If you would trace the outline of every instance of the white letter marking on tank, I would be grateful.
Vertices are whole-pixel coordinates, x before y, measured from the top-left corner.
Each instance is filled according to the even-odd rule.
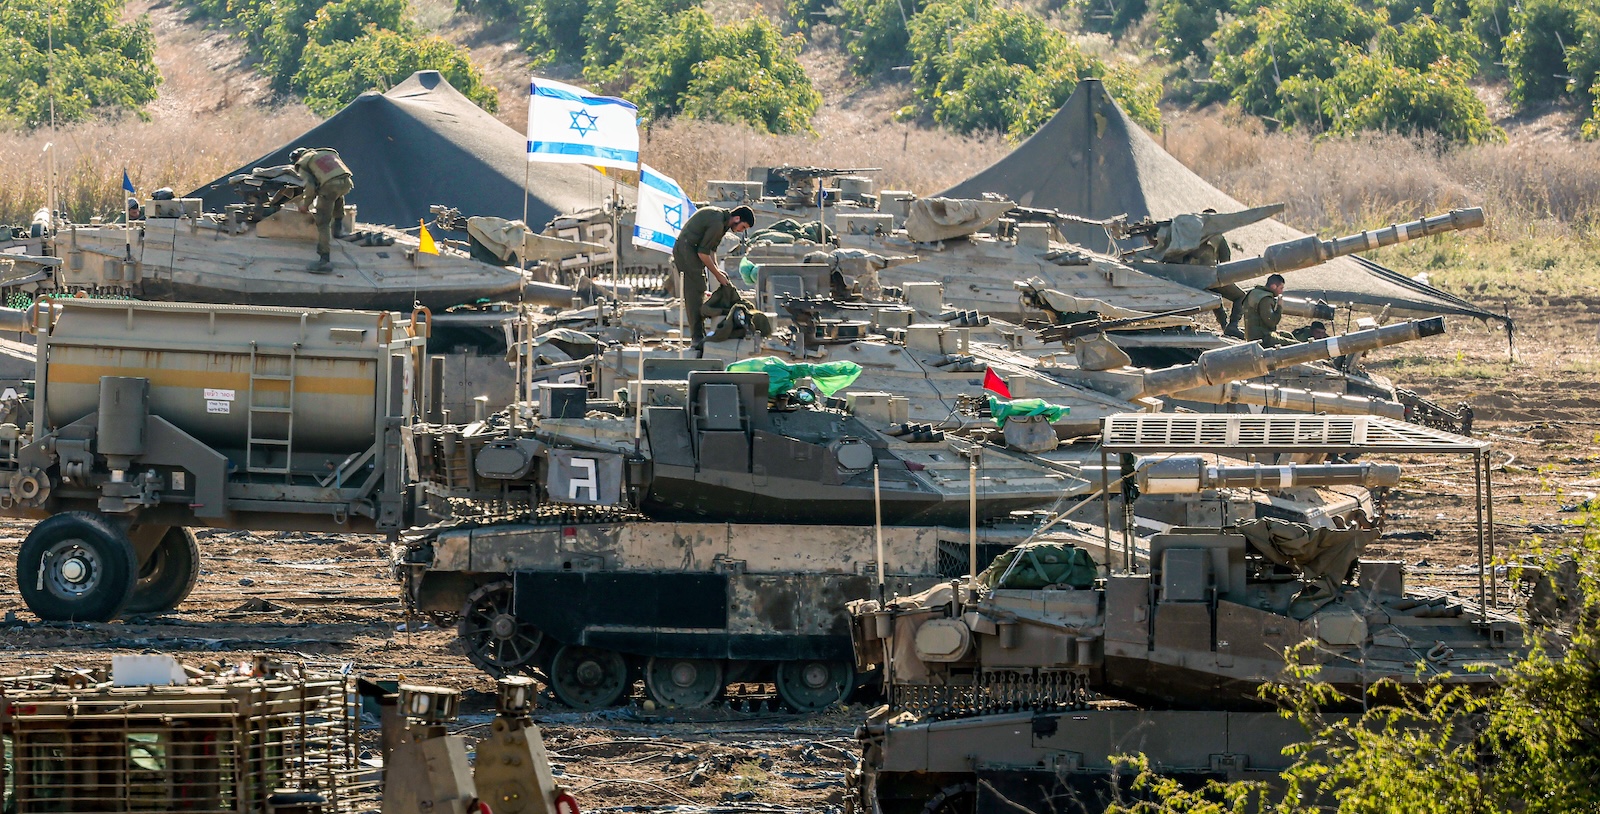
[[[596,474],[597,464],[594,459],[586,458],[571,458],[571,465],[574,470],[583,470],[586,474],[581,479],[575,475],[569,478],[569,499],[579,500],[579,489],[587,489],[589,493],[588,501],[599,502],[598,485]]]

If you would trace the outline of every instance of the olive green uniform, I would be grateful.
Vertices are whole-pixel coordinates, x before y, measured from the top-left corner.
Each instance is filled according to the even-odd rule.
[[[674,263],[680,275],[680,289],[695,348],[702,345],[705,338],[704,316],[702,312],[707,283],[707,269],[698,254],[702,253],[714,256],[727,230],[732,215],[729,209],[707,206],[699,209],[685,222],[675,242],[673,251]]]
[[[314,201],[318,239],[317,248],[320,258],[325,262],[330,259],[333,223],[344,218],[344,197],[353,190],[353,175],[333,148],[316,148],[308,151],[297,160],[294,166],[305,182],[307,199]]]
[[[1281,320],[1281,298],[1264,286],[1256,286],[1247,294],[1238,307],[1243,309],[1243,329],[1246,340],[1259,341],[1267,348],[1280,343],[1275,333]]]

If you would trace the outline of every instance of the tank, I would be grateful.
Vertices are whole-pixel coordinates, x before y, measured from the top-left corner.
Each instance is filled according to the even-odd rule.
[[[985,570],[913,595],[853,603],[851,610],[858,669],[880,668],[887,701],[858,732],[864,761],[850,782],[860,811],[1054,812],[1068,805],[1106,805],[1117,788],[1128,794],[1116,755],[1143,754],[1155,770],[1185,783],[1250,779],[1277,785],[1307,733],[1256,692],[1292,662],[1319,668],[1316,678],[1339,692],[1324,710],[1331,722],[1360,713],[1366,700],[1422,691],[1429,682],[1486,690],[1528,647],[1516,618],[1447,591],[1407,586],[1403,563],[1367,559],[1364,548],[1382,532],[1381,513],[1368,525],[1318,530],[1270,519],[1166,530],[1147,537],[1135,568],[1094,557],[1086,542],[1030,542],[999,556]],[[1142,490],[1173,492],[1291,477],[1327,485],[1357,482],[1378,489],[1398,482],[1401,467],[1385,463],[1319,466],[1305,471],[1212,465],[1207,457],[1180,456],[1142,461],[1136,478]],[[1442,439],[1452,453],[1471,447],[1464,439]]]
[[[269,167],[229,179],[245,203],[230,205],[224,213],[202,213],[200,199],[150,200],[143,204],[144,219],[118,224],[61,224],[17,246],[31,256],[17,267],[26,272],[0,282],[0,289],[32,296],[60,292],[85,292],[98,296],[125,296],[144,300],[409,311],[417,305],[440,310],[490,297],[567,305],[575,294],[570,287],[543,283],[517,267],[524,260],[559,259],[591,252],[597,247],[586,241],[527,235],[523,224],[495,219],[463,219],[453,210],[437,209],[435,253],[422,252],[419,236],[402,230],[358,222],[356,208],[350,205],[335,229],[329,273],[312,272],[307,265],[316,259],[316,225],[301,194],[301,181],[291,167]],[[450,242],[444,230],[455,228],[467,232],[467,241]],[[468,220],[481,221],[478,229],[467,229]],[[488,233],[503,241],[480,239]]]

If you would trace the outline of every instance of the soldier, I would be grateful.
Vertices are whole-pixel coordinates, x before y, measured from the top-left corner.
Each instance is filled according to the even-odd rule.
[[[334,148],[301,148],[292,151],[289,158],[305,184],[305,196],[308,201],[314,201],[318,240],[317,248],[319,260],[307,266],[308,270],[321,273],[331,271],[331,242],[334,222],[344,218],[344,197],[353,190],[353,175]]]
[[[1301,342],[1324,339],[1328,337],[1329,335],[1326,325],[1320,321],[1314,321],[1309,325],[1292,331],[1291,335],[1296,341]]]
[[[1244,336],[1245,340],[1260,341],[1264,347],[1271,347],[1281,343],[1275,332],[1281,320],[1281,300],[1285,285],[1285,278],[1279,274],[1271,274],[1263,285],[1255,286],[1236,306],[1242,313]],[[1240,317],[1236,316],[1233,321],[1238,322]]]
[[[730,281],[717,262],[716,251],[726,232],[742,233],[753,225],[754,215],[750,207],[741,206],[731,210],[708,206],[699,209],[685,222],[674,244],[674,263],[680,275],[680,293],[683,298],[685,311],[692,333],[692,346],[701,356],[705,339],[704,316],[701,311],[706,291],[706,271],[715,277],[721,286],[732,286]]]

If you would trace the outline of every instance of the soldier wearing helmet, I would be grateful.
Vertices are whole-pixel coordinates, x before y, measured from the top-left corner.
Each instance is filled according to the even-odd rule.
[[[331,242],[334,221],[342,221],[344,214],[344,197],[353,190],[353,175],[334,148],[300,148],[291,152],[290,159],[305,184],[306,199],[313,202],[318,235],[317,249],[320,260],[308,265],[308,270],[323,273],[331,271]]]

